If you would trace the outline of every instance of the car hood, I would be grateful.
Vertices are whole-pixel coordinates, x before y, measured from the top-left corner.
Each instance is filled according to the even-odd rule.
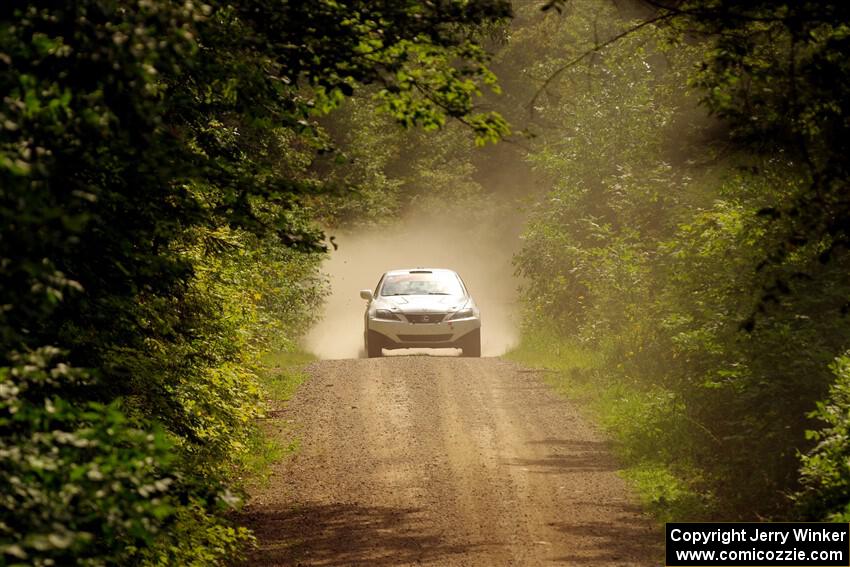
[[[465,296],[443,295],[406,295],[400,296],[377,297],[374,303],[375,308],[398,310],[403,313],[435,312],[442,313],[458,309],[464,307],[469,300]]]

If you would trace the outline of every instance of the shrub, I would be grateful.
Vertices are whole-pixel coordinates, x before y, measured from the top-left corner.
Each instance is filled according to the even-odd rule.
[[[801,456],[801,480],[804,487],[795,496],[801,513],[806,519],[839,522],[850,522],[850,351],[834,361],[832,368],[836,378],[827,400],[818,404],[817,409],[809,415],[825,423],[822,429],[808,432],[810,438],[818,443],[809,453]]]
[[[149,424],[145,430],[130,422],[120,409],[119,401],[103,404],[95,402],[79,403],[59,396],[56,392],[63,390],[77,391],[91,387],[95,382],[89,372],[67,366],[57,349],[43,348],[27,356],[17,356],[15,366],[0,369],[0,483],[4,488],[0,495],[0,556],[8,564],[47,565],[104,565],[125,563],[132,554],[131,549],[145,547],[154,541],[163,522],[173,515],[179,503],[174,496],[177,475],[172,443],[162,428]]]

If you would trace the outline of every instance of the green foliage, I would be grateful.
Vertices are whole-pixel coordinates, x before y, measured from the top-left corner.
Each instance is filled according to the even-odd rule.
[[[262,373],[262,383],[265,391],[274,403],[279,404],[287,402],[294,394],[297,388],[308,378],[303,366],[316,359],[312,355],[298,351],[279,351],[263,357],[264,369]]]
[[[106,405],[94,402],[79,404],[61,397],[58,392],[92,388],[96,383],[87,373],[69,366],[55,349],[44,348],[15,360],[15,365],[0,371],[0,427],[4,433],[0,447],[3,465],[0,469],[0,480],[4,487],[0,501],[0,548],[5,564],[38,565],[61,564],[95,565],[120,564],[133,558],[132,548],[150,546],[159,536],[162,525],[171,518],[179,505],[175,488],[177,471],[171,442],[160,427],[149,427],[146,432],[127,420],[117,403]]]
[[[817,445],[808,453],[802,456],[802,489],[795,497],[802,513],[806,519],[839,522],[847,522],[850,518],[850,444],[848,440],[850,436],[850,358],[845,354],[834,361],[832,369],[837,379],[831,387],[827,401],[818,404],[816,411],[812,412],[811,417],[816,418],[825,424],[821,430],[808,432],[811,438],[817,441]]]
[[[688,0],[672,7],[673,26],[709,34],[700,70],[692,79],[693,84],[703,90],[706,106],[728,124],[736,141],[755,151],[772,155],[781,152],[804,169],[808,179],[787,200],[766,205],[764,213],[784,221],[785,237],[779,245],[768,251],[773,261],[780,262],[806,244],[817,241],[824,244],[821,259],[825,261],[848,246],[850,209],[845,189],[850,181],[845,157],[850,149],[850,103],[846,94],[850,88],[850,65],[846,56],[850,43],[850,11],[844,2],[785,2],[770,0],[747,2]]]
[[[510,16],[508,2],[275,2],[269,1],[185,3],[140,0],[40,2],[13,0],[0,4],[0,189],[0,376],[3,380],[2,451],[9,456],[0,469],[6,487],[0,511],[0,561],[33,564],[224,564],[247,535],[224,519],[238,499],[240,470],[255,419],[262,413],[262,390],[253,368],[261,351],[291,347],[314,317],[325,290],[318,268],[323,247],[311,200],[325,189],[323,181],[308,170],[328,144],[316,121],[364,85],[374,85],[402,123],[427,127],[454,118],[471,121],[480,138],[506,132],[499,118],[479,115],[472,106],[479,90],[493,81],[473,29]]]
[[[524,238],[526,243],[516,260],[518,275],[526,277],[526,292],[534,309],[551,318],[562,331],[574,331],[579,323],[587,321],[586,332],[599,334],[629,324],[630,313],[604,301],[603,297],[622,297],[621,305],[643,302],[651,291],[647,287],[655,251],[644,243],[643,237],[657,237],[669,229],[684,195],[667,189],[688,179],[669,162],[682,156],[668,154],[666,132],[677,125],[680,102],[689,100],[685,86],[679,83],[681,70],[692,62],[695,53],[688,49],[668,51],[648,33],[630,36],[604,59],[594,60],[589,69],[574,67],[560,76],[561,89],[570,93],[568,98],[545,92],[538,109],[543,119],[562,125],[568,134],[544,137],[540,148],[529,157],[537,168],[552,180],[553,188],[535,204]],[[574,4],[569,27],[561,32],[578,53],[591,44],[575,45],[576,37],[589,37],[600,16],[587,5]],[[618,31],[616,14],[611,6],[603,14],[612,35]],[[593,320],[587,320],[587,308],[592,305],[599,310],[610,304],[611,312],[594,312]],[[525,42],[555,42],[547,28],[544,39],[526,38]],[[684,153],[688,147],[676,148]]]
[[[476,163],[476,153],[481,152],[469,144],[469,125],[457,122],[447,123],[435,132],[393,129],[391,117],[379,112],[380,104],[371,98],[355,97],[344,102],[340,111],[322,120],[323,128],[339,150],[314,164],[315,172],[338,190],[319,195],[311,203],[328,227],[390,226],[407,215],[458,214],[458,221],[473,225],[478,219],[468,215],[478,216],[492,204],[488,198],[496,190],[479,181],[489,173],[480,171]],[[453,203],[447,211],[446,203]]]
[[[674,475],[668,463],[659,464],[643,463],[637,466],[629,468],[623,471],[623,475],[630,484],[635,487],[645,508],[660,522],[669,522],[680,521],[684,518],[693,521],[704,516],[706,512],[706,502],[707,498],[694,492],[688,484],[682,480],[683,470],[676,470]]]
[[[296,427],[291,425],[288,420],[276,415],[268,415],[258,426],[249,433],[246,442],[249,449],[242,455],[240,468],[251,485],[263,485],[270,480],[271,466],[282,459],[295,453],[300,449],[300,440]],[[262,356],[258,370],[258,378],[272,411],[278,410],[293,396],[300,385],[309,378],[303,366],[316,359],[312,354],[297,349],[286,351],[273,351]]]
[[[695,80],[710,101],[746,84],[736,81],[741,67],[724,75],[730,82],[719,84],[715,46],[729,39],[724,36],[682,40],[678,29],[645,27],[564,71],[537,99],[538,112],[568,135],[541,136],[539,149],[529,157],[538,169],[552,179],[552,188],[532,211],[522,251],[516,257],[517,271],[524,279],[529,321],[535,327],[542,320],[565,342],[599,350],[607,363],[595,398],[621,397],[622,404],[604,412],[631,462],[649,456],[648,470],[663,470],[679,479],[703,517],[726,518],[789,517],[795,513],[787,496],[799,487],[798,454],[809,446],[804,432],[812,426],[806,417],[834,380],[828,363],[848,348],[849,322],[845,316],[847,256],[837,251],[838,233],[811,229],[789,242],[813,218],[806,212],[789,219],[786,206],[812,191],[813,170],[787,136],[761,130],[768,122],[794,133],[796,115],[772,110],[773,114],[747,114],[741,104],[755,100],[738,91],[726,104],[742,112],[738,115],[711,107],[725,122],[714,121],[695,108],[684,82],[697,62],[708,61]],[[732,41],[741,41],[728,60],[758,64],[758,74],[745,87],[763,87],[775,74],[780,95],[785,69],[763,58],[784,53],[784,43],[773,47],[756,28],[788,25],[783,18],[766,22],[732,18],[714,23],[733,26]],[[633,24],[609,10],[601,26],[593,27],[600,15],[587,4],[576,2],[564,7],[568,23],[558,37],[580,53],[591,37],[614,37]],[[735,12],[733,5],[694,2],[678,6],[694,20],[703,16],[688,5]],[[539,64],[551,72],[576,57],[554,54]],[[522,41],[546,46],[558,40],[543,37],[527,31]],[[723,124],[733,127],[737,145],[730,149]],[[773,153],[765,154],[745,140],[760,142]],[[765,93],[777,106],[780,98]]]
[[[448,49],[411,42],[401,43],[385,53],[388,60],[405,60],[411,63],[407,68],[397,71],[394,83],[378,92],[377,97],[381,102],[380,109],[384,110],[406,127],[420,125],[426,130],[436,130],[445,126],[447,117],[458,117],[469,126],[475,134],[476,145],[483,145],[489,142],[496,142],[511,133],[507,122],[496,112],[479,112],[470,114],[476,96],[482,96],[476,79],[497,90],[495,76],[481,64],[487,59],[484,49],[471,40],[466,40],[456,47]],[[450,63],[457,58],[476,63],[471,66],[456,67]]]
[[[331,227],[343,225],[353,226],[377,223],[387,223],[397,218],[402,204],[401,193],[404,180],[393,171],[393,165],[404,150],[410,147],[407,138],[411,134],[393,126],[393,120],[390,116],[376,112],[375,104],[371,99],[357,96],[343,102],[339,112],[332,114],[322,121],[323,127],[338,148],[337,152],[315,161],[314,168],[336,191],[321,194],[315,201],[314,208],[321,216],[324,223]]]
[[[167,533],[162,535],[155,545],[140,550],[139,564],[145,567],[167,567],[175,565],[198,567],[226,564],[239,556],[246,545],[253,544],[254,538],[245,527],[233,527],[221,519],[210,514],[204,502],[191,499],[188,504],[182,505],[169,525]]]

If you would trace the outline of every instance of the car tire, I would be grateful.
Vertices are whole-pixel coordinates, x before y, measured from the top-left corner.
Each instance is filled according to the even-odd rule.
[[[476,329],[463,337],[460,342],[460,347],[462,350],[462,357],[481,357],[481,346],[480,329]]]
[[[379,334],[373,331],[368,331],[365,335],[365,348],[368,358],[373,358],[382,357],[383,340]]]

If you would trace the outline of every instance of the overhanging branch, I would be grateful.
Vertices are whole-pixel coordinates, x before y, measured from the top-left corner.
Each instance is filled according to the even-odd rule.
[[[591,55],[598,52],[647,26],[661,21],[669,19],[677,15],[675,12],[667,12],[641,22],[605,41],[596,45],[557,69],[548,77],[534,95],[529,104],[529,108],[533,109],[539,97],[557,77],[567,70],[573,67]]]

